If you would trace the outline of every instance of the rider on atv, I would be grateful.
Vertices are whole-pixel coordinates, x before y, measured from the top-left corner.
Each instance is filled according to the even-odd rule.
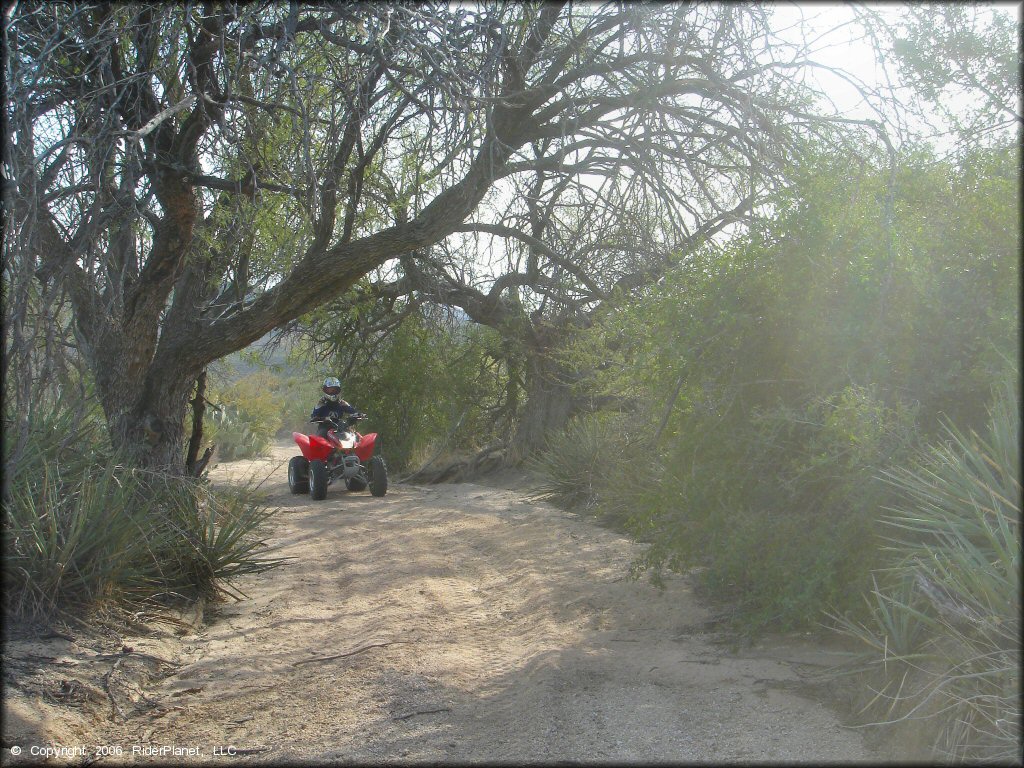
[[[322,389],[324,393],[314,408],[310,417],[311,421],[320,421],[316,433],[322,437],[326,437],[330,424],[322,420],[330,418],[335,420],[340,424],[344,424],[347,416],[357,415],[360,411],[340,397],[341,387],[339,379],[335,377],[329,377],[324,380]]]
[[[312,411],[311,418],[318,426],[316,436],[293,431],[292,435],[302,454],[292,457],[288,466],[288,483],[290,491],[295,494],[308,493],[313,500],[324,500],[329,484],[340,479],[349,491],[360,491],[369,488],[372,496],[381,497],[387,493],[387,469],[383,457],[376,452],[378,433],[361,434],[352,429],[355,423],[367,416],[340,398],[340,381],[334,377],[327,377],[322,386],[324,394]]]

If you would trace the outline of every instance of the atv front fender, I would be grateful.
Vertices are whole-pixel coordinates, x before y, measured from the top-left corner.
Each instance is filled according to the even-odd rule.
[[[293,439],[299,447],[303,457],[310,461],[326,461],[333,450],[333,446],[328,441],[321,437],[316,435],[307,435],[297,432],[292,432]]]
[[[360,436],[361,438],[354,450],[361,463],[365,465],[373,453],[375,447],[375,443],[377,439],[377,433],[371,433]]]

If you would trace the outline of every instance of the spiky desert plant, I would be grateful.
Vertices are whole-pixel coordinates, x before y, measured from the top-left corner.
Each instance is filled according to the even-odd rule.
[[[884,520],[895,533],[889,538],[896,565],[880,575],[887,586],[873,590],[872,623],[841,622],[844,631],[868,642],[877,651],[876,664],[885,666],[885,685],[875,702],[888,702],[884,723],[920,719],[932,727],[935,756],[952,760],[995,761],[1019,760],[1021,751],[1020,668],[1021,541],[1020,411],[1016,388],[1008,383],[995,397],[986,434],[965,433],[947,424],[944,442],[924,451],[913,465],[890,470],[885,476],[902,495],[903,502]]]
[[[11,616],[45,619],[61,613],[79,614],[102,603],[139,603],[173,597],[215,596],[237,594],[233,582],[240,576],[274,566],[281,560],[267,555],[266,526],[274,513],[258,501],[253,488],[213,489],[198,479],[144,470],[129,465],[112,451],[93,420],[77,420],[59,404],[41,410],[6,482],[3,509],[3,541],[4,609]]]
[[[179,478],[153,473],[146,481],[163,501],[159,546],[164,589],[170,592],[175,586],[186,592],[210,598],[242,595],[235,582],[240,576],[263,571],[282,563],[284,559],[270,556],[265,534],[276,511],[259,502],[258,487],[251,485],[212,489],[206,484],[191,478]]]
[[[616,492],[630,487],[635,494],[640,469],[650,475],[649,459],[638,436],[630,432],[624,419],[606,414],[580,417],[573,420],[566,429],[551,436],[544,451],[527,463],[540,479],[536,487],[535,497],[562,507],[594,515],[613,524],[621,524],[628,515],[617,505],[613,506],[612,499],[619,500]]]

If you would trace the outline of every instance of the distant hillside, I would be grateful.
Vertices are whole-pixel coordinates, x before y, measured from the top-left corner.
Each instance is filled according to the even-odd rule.
[[[223,375],[229,380],[235,380],[259,371],[270,370],[284,377],[305,375],[308,371],[305,366],[294,366],[288,360],[294,341],[287,338],[270,348],[272,334],[268,334],[247,347],[232,354],[220,361],[224,366]]]

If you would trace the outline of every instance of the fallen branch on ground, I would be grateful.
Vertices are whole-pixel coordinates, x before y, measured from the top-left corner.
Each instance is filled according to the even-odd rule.
[[[485,447],[467,459],[457,459],[442,467],[425,473],[426,465],[415,473],[403,479],[403,483],[414,477],[418,477],[418,484],[439,484],[445,482],[465,482],[494,469],[499,468],[504,461],[506,445],[502,443],[496,443]]]
[[[355,655],[374,648],[384,647],[399,643],[409,644],[413,641],[399,641],[369,644],[348,652],[328,656],[316,657],[293,662],[292,666],[297,666],[310,663],[328,661]]]
[[[124,712],[117,703],[110,685],[113,674],[118,671],[120,665],[124,657],[121,657],[116,661],[111,670],[106,673],[103,678],[103,687],[108,696],[112,706],[111,720],[116,721],[116,717],[120,716],[123,721],[127,719]]]
[[[451,439],[454,435],[461,425],[469,409],[464,409],[454,426],[449,432],[432,458],[421,467],[410,475],[402,479],[402,482],[408,482],[413,478],[421,474],[439,458],[448,445]]]

